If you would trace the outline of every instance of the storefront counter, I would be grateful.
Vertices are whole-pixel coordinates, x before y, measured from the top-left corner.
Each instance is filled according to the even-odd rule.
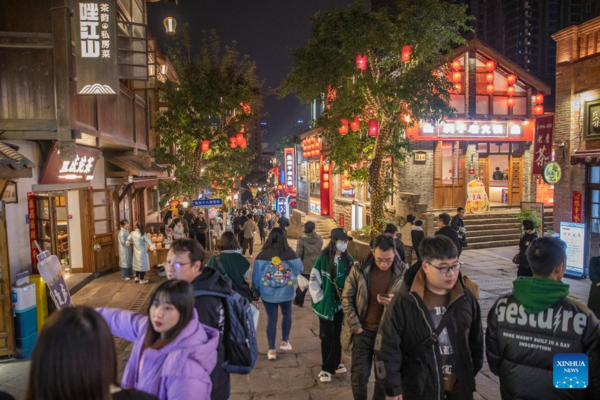
[[[508,180],[493,180],[489,182],[489,198],[490,202],[500,203],[504,204],[508,204]]]

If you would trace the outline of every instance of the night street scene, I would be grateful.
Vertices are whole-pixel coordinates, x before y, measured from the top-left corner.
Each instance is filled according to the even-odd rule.
[[[600,0],[57,0],[0,0],[0,400],[600,400]]]

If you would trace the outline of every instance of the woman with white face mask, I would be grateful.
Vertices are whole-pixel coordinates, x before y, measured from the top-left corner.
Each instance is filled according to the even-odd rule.
[[[332,374],[341,374],[347,372],[346,368],[341,362],[341,344],[340,339],[343,316],[341,301],[342,293],[347,276],[353,263],[353,258],[347,253],[348,241],[354,240],[341,228],[332,229],[330,243],[317,258],[311,272],[309,288],[314,312],[318,315],[320,322],[321,351],[323,364],[319,376],[320,382],[330,382]]]

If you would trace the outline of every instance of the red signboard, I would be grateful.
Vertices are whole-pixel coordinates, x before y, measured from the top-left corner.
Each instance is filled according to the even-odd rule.
[[[553,124],[554,116],[547,116],[536,119],[535,133],[534,150],[532,174],[542,174],[542,171],[545,164],[552,161],[553,131]]]
[[[295,186],[294,163],[294,148],[284,148],[285,174],[285,186],[289,188]]]
[[[572,222],[581,222],[581,215],[582,199],[582,195],[581,191],[573,191],[572,202]]]
[[[344,215],[345,214],[341,213],[339,215],[339,224],[341,228],[344,228]]]
[[[55,142],[45,164],[44,169],[40,178],[40,184],[75,183],[84,183],[93,179],[94,169],[100,155],[100,149],[79,146],[75,147],[77,152],[76,157],[73,161],[63,161],[58,151],[58,142]]]
[[[533,120],[506,120],[468,119],[449,119],[447,121],[436,123],[422,121],[407,129],[407,137],[412,140],[435,141],[443,140],[470,141],[476,141],[481,142],[490,141],[499,142],[508,141],[512,142],[533,140]]]
[[[31,260],[32,266],[37,265],[37,259],[38,251],[35,242],[38,237],[37,228],[35,198],[34,193],[29,192],[27,195],[28,208],[29,226],[29,234],[30,246]]]

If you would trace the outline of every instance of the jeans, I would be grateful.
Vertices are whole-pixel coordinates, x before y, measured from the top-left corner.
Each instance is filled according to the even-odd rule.
[[[145,275],[145,271],[135,271],[136,278],[137,277],[139,277],[139,280],[144,280]]]
[[[301,290],[299,286],[298,286],[296,290],[296,297],[294,301],[295,304],[303,307],[306,293],[308,289],[307,287],[305,290]],[[303,277],[310,281],[310,274],[301,274]]]
[[[341,361],[341,340],[340,340],[343,315],[343,311],[339,311],[335,314],[333,322],[319,317],[320,327],[321,350],[323,363],[322,366],[322,370],[334,374]]]
[[[371,373],[373,361],[375,340],[378,333],[364,330],[361,334],[355,334],[352,350],[351,383],[354,400],[367,400],[367,387]],[[373,396],[373,400],[385,400],[385,393],[376,382]]]
[[[123,279],[132,277],[132,268],[130,267],[128,268],[121,268],[121,278]]]
[[[249,253],[251,257],[253,253],[254,238],[253,237],[251,238],[244,238],[243,243],[243,253],[241,254],[245,255],[247,250],[249,249]]]
[[[267,335],[269,350],[275,349],[278,317],[278,306],[280,307],[283,315],[282,324],[282,341],[288,342],[292,324],[292,300],[280,303],[271,303],[263,301],[264,306],[267,314]]]

